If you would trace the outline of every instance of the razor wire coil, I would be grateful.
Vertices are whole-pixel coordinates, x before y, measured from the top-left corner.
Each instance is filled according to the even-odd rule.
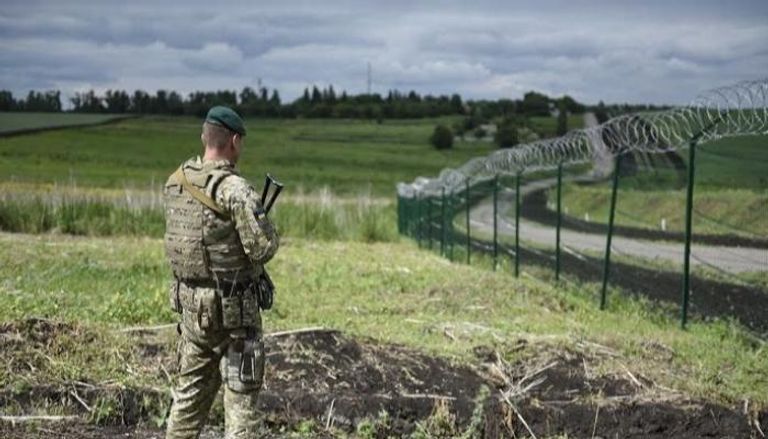
[[[574,130],[561,137],[536,141],[511,148],[494,151],[486,156],[473,158],[457,168],[444,168],[436,178],[419,177],[411,183],[398,183],[397,188],[400,197],[412,198],[418,195],[437,196],[444,188],[448,191],[462,190],[468,182],[472,184],[492,178],[496,175],[518,175],[553,169],[560,165],[567,166],[588,163],[598,159],[634,152],[643,153],[662,153],[684,148],[694,139],[701,143],[728,137],[768,133],[768,78],[759,80],[745,81],[732,85],[711,90],[700,95],[687,106],[664,111],[628,114],[612,118],[602,124],[587,128]]]

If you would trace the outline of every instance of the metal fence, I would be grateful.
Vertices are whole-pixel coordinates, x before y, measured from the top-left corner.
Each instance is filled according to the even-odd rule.
[[[680,317],[683,328],[687,322],[690,297],[690,270],[694,181],[697,148],[704,142],[727,137],[768,133],[768,80],[745,82],[711,91],[697,98],[691,106],[657,113],[626,115],[612,119],[601,125],[571,132],[560,138],[544,140],[492,153],[486,157],[474,158],[457,169],[445,169],[434,179],[419,178],[412,184],[398,184],[398,228],[400,233],[412,237],[421,247],[439,250],[440,254],[452,260],[460,253],[470,264],[473,251],[482,251],[492,255],[494,269],[499,266],[501,256],[508,256],[513,263],[512,270],[519,277],[521,260],[529,257],[540,262],[552,260],[556,280],[560,279],[563,262],[563,252],[585,264],[599,265],[601,273],[600,309],[604,308],[612,267],[611,257],[622,160],[630,155],[667,153],[679,149],[687,149],[688,155],[682,284],[680,300]],[[612,183],[604,253],[601,259],[578,253],[562,245],[562,190],[565,172],[576,170],[583,174],[586,165],[597,162],[589,179],[609,179]],[[521,188],[524,182],[541,181],[541,172],[555,173],[549,177],[554,188],[555,234],[553,255],[532,247],[522,249],[520,240]],[[493,225],[491,237],[474,236],[470,210],[479,200],[489,198]],[[499,220],[507,217],[499,212],[499,197],[501,192],[514,196],[514,234],[513,242],[499,242]]]

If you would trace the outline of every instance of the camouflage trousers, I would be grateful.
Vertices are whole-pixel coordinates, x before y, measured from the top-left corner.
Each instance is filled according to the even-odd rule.
[[[173,402],[167,424],[166,439],[197,438],[208,416],[209,411],[220,387],[224,383],[225,438],[256,438],[261,420],[256,411],[257,395],[263,383],[264,365],[264,353],[260,314],[256,320],[257,325],[244,329],[201,329],[196,314],[185,310],[182,318],[179,351],[179,372],[177,384],[173,393]]]

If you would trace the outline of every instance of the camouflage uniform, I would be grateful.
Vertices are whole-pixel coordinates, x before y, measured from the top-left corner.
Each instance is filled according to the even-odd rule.
[[[258,193],[234,169],[227,160],[203,161],[198,157],[182,164],[184,182],[193,186],[212,199],[222,212],[218,213],[191,196],[183,186],[178,173],[171,176],[165,186],[166,222],[165,248],[175,276],[170,295],[171,305],[181,314],[180,371],[167,426],[167,438],[194,438],[198,436],[221,384],[225,383],[224,396],[226,437],[240,438],[255,437],[257,429],[256,398],[263,381],[264,359],[261,319],[258,305],[250,281],[262,272],[264,264],[272,258],[278,247],[278,237],[272,224],[265,216]]]

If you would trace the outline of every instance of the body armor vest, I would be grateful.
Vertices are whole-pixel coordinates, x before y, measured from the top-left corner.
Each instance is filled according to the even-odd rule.
[[[166,230],[164,237],[165,250],[175,277],[181,281],[218,284],[223,282],[232,283],[248,280],[254,277],[255,268],[244,251],[233,221],[230,217],[217,213],[193,197],[173,174],[164,187]],[[226,177],[237,174],[233,167],[223,162],[214,162],[188,161],[182,165],[182,169],[189,183],[214,200],[216,191],[219,185]]]

